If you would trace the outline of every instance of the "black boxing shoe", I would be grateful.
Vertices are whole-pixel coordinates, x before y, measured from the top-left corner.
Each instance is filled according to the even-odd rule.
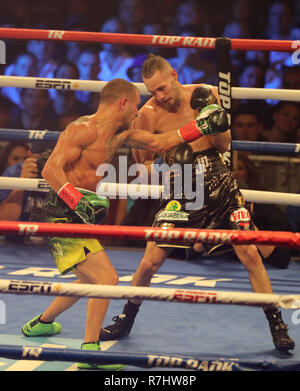
[[[123,313],[117,316],[115,316],[111,319],[116,323],[105,327],[101,329],[100,336],[100,341],[105,341],[112,340],[128,336],[133,326],[137,313],[139,310],[140,305],[135,304],[128,301],[128,303],[124,305]]]
[[[293,350],[295,346],[294,340],[289,336],[288,331],[288,327],[283,321],[281,316],[281,312],[277,309],[273,310],[265,311],[266,316],[269,322],[270,329],[272,336],[274,345],[276,349],[280,351],[284,351]]]

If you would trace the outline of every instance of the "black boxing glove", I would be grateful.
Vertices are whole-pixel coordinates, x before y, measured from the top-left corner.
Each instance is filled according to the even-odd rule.
[[[195,110],[201,110],[208,105],[215,104],[217,104],[217,99],[210,89],[210,87],[204,85],[196,88],[194,90],[191,97],[190,104],[191,108]]]
[[[182,167],[186,164],[192,164],[193,162],[193,151],[192,147],[188,144],[187,143],[183,143],[179,145],[166,152],[163,156],[163,162],[169,165],[170,166],[174,164],[180,164]]]

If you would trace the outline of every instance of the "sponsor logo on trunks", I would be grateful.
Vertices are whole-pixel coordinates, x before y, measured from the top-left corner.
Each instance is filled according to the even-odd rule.
[[[230,217],[230,221],[235,222],[249,222],[250,220],[250,215],[247,209],[243,208],[241,208],[231,213]]]
[[[217,299],[217,292],[197,291],[193,291],[181,290],[179,289],[175,291],[173,298],[176,301],[192,303],[216,303]]]
[[[188,213],[181,211],[162,211],[158,214],[157,219],[157,221],[167,220],[168,221],[187,221],[189,220],[188,215]]]
[[[35,83],[35,88],[46,89],[53,89],[70,90],[71,88],[71,82],[66,80],[46,79],[37,79]]]
[[[177,201],[177,200],[173,200],[171,201],[166,205],[165,210],[168,211],[179,211],[181,210],[181,206],[180,202]]]
[[[8,286],[8,291],[11,292],[18,293],[16,292],[23,293],[27,292],[34,293],[51,293],[52,285],[54,283],[42,282],[34,281],[14,280],[10,280]]]
[[[250,215],[248,210],[244,208],[241,208],[231,213],[230,217],[230,221],[231,221],[238,224],[239,225],[241,229],[248,229],[250,225]]]

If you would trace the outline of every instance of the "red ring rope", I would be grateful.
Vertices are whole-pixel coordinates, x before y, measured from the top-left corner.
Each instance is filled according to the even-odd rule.
[[[188,37],[176,36],[154,35],[124,34],[114,33],[83,32],[79,31],[49,30],[27,29],[15,28],[0,28],[0,38],[3,39],[46,40],[71,41],[102,43],[113,43],[133,45],[147,45],[169,47],[191,47],[211,49],[215,48],[216,38],[200,37]],[[278,51],[293,51],[298,48],[294,43],[298,41],[284,40],[269,40],[247,39],[231,39],[231,47],[235,50],[255,50]]]
[[[125,226],[98,225],[69,224],[29,222],[0,221],[0,234],[15,234],[26,235],[49,236],[72,237],[95,237],[105,239],[138,240],[174,243],[185,243],[192,244],[197,241],[206,243],[217,244],[221,243],[242,244],[269,244],[278,245],[295,248],[300,248],[300,233],[272,231],[249,231],[227,230],[189,229],[178,228],[168,229],[149,227]]]

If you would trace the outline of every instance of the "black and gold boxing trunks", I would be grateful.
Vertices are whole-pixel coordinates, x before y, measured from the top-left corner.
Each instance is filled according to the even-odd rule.
[[[229,229],[238,230],[254,230],[255,228],[250,216],[249,212],[245,205],[245,201],[238,187],[237,182],[222,155],[214,147],[207,150],[197,152],[193,154],[193,162],[191,174],[192,176],[191,181],[194,185],[197,180],[197,175],[201,172],[203,181],[201,189],[203,193],[203,199],[201,207],[197,209],[190,209],[189,206],[194,200],[185,198],[184,193],[182,197],[177,197],[172,186],[172,175],[170,181],[170,199],[161,199],[158,212],[156,213],[153,225],[154,227],[175,228]],[[156,244],[160,247],[189,247],[191,246],[171,243],[165,243],[161,242]]]

